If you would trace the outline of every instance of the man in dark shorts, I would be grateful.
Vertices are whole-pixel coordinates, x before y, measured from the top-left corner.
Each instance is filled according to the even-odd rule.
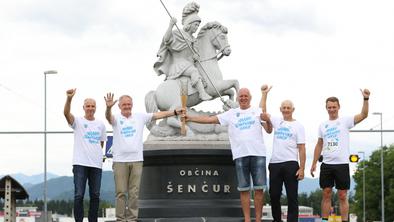
[[[363,97],[363,104],[361,112],[355,116],[341,117],[338,115],[340,107],[338,98],[334,97],[330,97],[326,99],[326,109],[330,119],[320,124],[318,133],[319,137],[314,152],[314,157],[311,169],[312,176],[314,176],[314,172],[316,169],[316,164],[321,154],[323,157],[323,162],[320,169],[320,186],[323,190],[322,204],[321,205],[322,210],[321,214],[322,218],[322,222],[328,221],[331,204],[332,188],[335,186],[338,191],[338,197],[340,204],[340,209],[342,220],[343,222],[348,221],[349,206],[347,196],[347,192],[350,187],[349,160],[349,130],[368,116],[369,103],[368,102],[370,94],[368,89],[361,90]]]

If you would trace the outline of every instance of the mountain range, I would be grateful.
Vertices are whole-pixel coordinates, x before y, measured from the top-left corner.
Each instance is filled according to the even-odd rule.
[[[44,175],[43,173],[30,176],[20,173],[15,173],[17,174],[13,174],[9,175],[11,176],[26,188],[27,188],[36,184],[42,183],[44,180]],[[53,179],[59,177],[58,175],[50,173],[47,173],[47,180]],[[6,175],[0,175],[0,179],[1,178]]]
[[[47,196],[48,200],[69,200],[73,199],[74,191],[73,176],[59,176],[54,174],[48,173],[47,176]],[[24,186],[29,195],[29,199],[32,200],[43,199],[43,189],[44,185],[43,181],[44,179],[43,174],[29,176],[19,173],[17,174],[11,174],[10,176],[12,177]],[[102,177],[101,190],[101,199],[114,203],[114,186],[113,171],[103,171]],[[87,189],[84,195],[88,195],[88,187]],[[0,175],[0,179],[1,178],[6,175]]]
[[[73,176],[59,176],[54,174],[48,173],[47,176],[48,179],[47,184],[48,189],[47,192],[47,196],[48,200],[68,200],[73,199]],[[29,199],[31,200],[42,199],[43,195],[43,174],[28,176],[19,173],[17,174],[12,174],[11,176],[24,186],[29,194]],[[101,192],[101,199],[105,200],[109,202],[114,203],[114,186],[113,171],[103,171],[102,177]],[[299,193],[309,193],[314,191],[319,188],[319,179],[306,178],[299,183]],[[355,184],[352,178],[350,191],[354,190]],[[84,193],[88,194],[88,190]],[[5,175],[1,175],[0,178],[1,178]]]

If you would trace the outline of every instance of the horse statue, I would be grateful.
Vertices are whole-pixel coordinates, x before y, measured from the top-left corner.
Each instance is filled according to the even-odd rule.
[[[219,67],[218,62],[221,57],[230,55],[231,49],[228,43],[227,34],[227,28],[222,25],[218,22],[210,22],[203,26],[198,34],[195,47],[199,53],[200,61],[197,65],[199,72],[206,82],[206,91],[213,99],[219,97],[219,93],[223,96],[228,96],[230,101],[234,101],[235,97],[234,89],[237,93],[239,89],[239,84],[238,80],[223,80],[222,72]],[[180,78],[176,79],[167,80],[160,84],[155,91],[149,91],[145,97],[146,112],[154,112],[168,110],[172,110],[181,107],[181,85],[180,81],[183,79],[188,79],[188,77],[181,76]],[[187,102],[187,107],[192,107],[201,103],[202,101],[199,97],[197,91],[191,90],[190,81],[188,81],[189,86]],[[175,117],[169,117],[166,121],[168,126],[179,129],[180,127],[180,121]],[[147,126],[152,132],[151,128],[157,125],[153,122]],[[193,132],[188,131],[189,135]]]

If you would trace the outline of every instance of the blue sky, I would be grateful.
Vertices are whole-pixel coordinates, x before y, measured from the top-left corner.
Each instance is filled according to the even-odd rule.
[[[394,2],[389,0],[375,1],[354,0],[328,1],[302,0],[298,1],[232,0],[200,0],[200,14],[203,24],[209,21],[219,21],[229,29],[228,37],[233,53],[219,62],[225,79],[238,79],[241,85],[251,89],[253,96],[252,103],[257,106],[260,98],[259,88],[263,84],[273,85],[268,101],[268,112],[278,116],[280,102],[285,99],[293,99],[296,109],[294,116],[305,125],[307,137],[308,172],[317,135],[317,128],[320,122],[328,118],[323,104],[327,96],[339,96],[342,105],[340,115],[354,115],[361,111],[362,98],[359,88],[371,89],[370,112],[383,112],[383,129],[394,129],[392,78],[394,71]],[[78,88],[71,111],[76,115],[82,115],[82,100],[87,97],[96,98],[98,107],[96,117],[104,119],[104,94],[110,91],[116,95],[129,94],[134,96],[134,111],[144,111],[144,97],[147,92],[154,89],[164,79],[155,74],[153,67],[161,40],[170,20],[158,0],[135,1],[119,0],[115,1],[105,0],[17,0],[0,2],[0,92],[2,103],[0,131],[43,131],[44,89],[44,70],[56,69],[60,74],[47,77],[48,108],[48,122],[47,127],[48,131],[69,130],[62,113],[66,89]],[[43,135],[0,135],[2,145],[0,159],[0,174],[17,173],[34,174],[43,172]],[[48,171],[61,175],[71,175],[72,135],[48,135]],[[365,150],[368,155],[380,145],[379,133],[351,133],[351,152]],[[190,1],[166,0],[167,7],[180,22],[182,7]],[[371,115],[354,129],[379,129],[379,117]],[[221,110],[221,102],[217,100],[202,104],[198,108],[211,111]],[[394,143],[394,133],[384,133],[384,144]],[[273,138],[266,136],[266,143],[270,147]],[[110,170],[112,164],[106,163],[103,169]]]

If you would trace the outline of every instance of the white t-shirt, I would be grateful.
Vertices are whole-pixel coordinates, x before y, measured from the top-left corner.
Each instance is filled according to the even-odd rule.
[[[289,161],[298,161],[298,153],[299,151],[297,145],[300,144],[305,144],[305,131],[303,126],[297,120],[291,121],[286,121],[282,118],[274,117],[270,117],[274,130],[273,149],[271,158],[270,163],[279,163]]]
[[[114,116],[113,129],[113,144],[112,148],[113,154],[113,162],[132,162],[143,161],[143,130],[146,123],[150,122],[153,116],[153,113],[134,113],[128,118],[120,114]]]
[[[261,123],[260,122],[260,116],[261,110],[256,108],[250,108],[243,110],[239,108],[235,108],[228,111],[217,116],[220,124],[224,126],[228,126],[228,131],[231,147],[233,158],[234,159],[247,156],[266,156],[266,148],[264,142]]]
[[[354,127],[354,117],[342,117],[335,120],[329,120],[322,123],[319,127],[318,136],[323,139],[322,156],[323,154],[323,162],[329,164],[344,164],[349,163],[349,129]]]
[[[73,122],[70,126],[74,131],[74,137],[73,160],[73,165],[78,165],[98,168],[102,168],[103,153],[100,141],[106,141],[106,130],[105,126],[103,122],[99,120],[88,120],[83,117],[76,117]]]

